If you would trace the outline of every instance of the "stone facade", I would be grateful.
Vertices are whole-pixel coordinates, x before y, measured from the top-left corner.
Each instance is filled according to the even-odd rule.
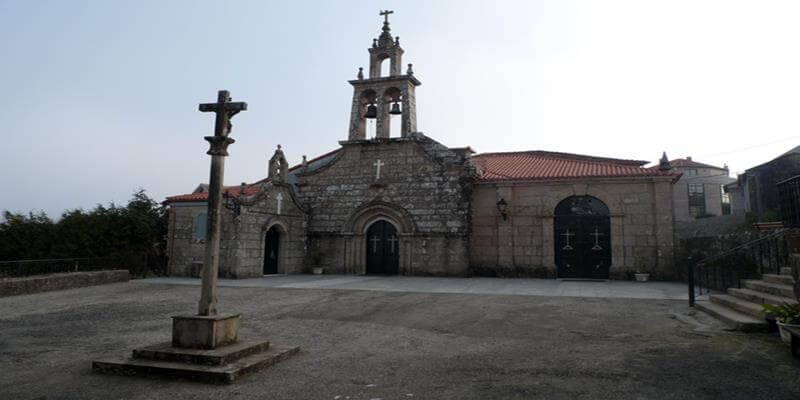
[[[339,149],[289,169],[280,146],[268,164],[268,178],[255,183],[225,188],[230,208],[224,211],[219,275],[238,278],[258,276],[268,271],[266,249],[275,249],[273,227],[279,234],[277,273],[303,273],[317,266],[332,274],[395,273],[405,275],[464,276],[475,274],[556,277],[554,211],[559,202],[573,195],[592,196],[609,208],[603,222],[611,245],[604,247],[605,276],[624,278],[634,270],[651,272],[658,279],[673,278],[673,183],[677,175],[663,170],[642,168],[646,161],[625,160],[547,152],[491,153],[475,156],[470,148],[449,148],[416,130],[415,89],[420,84],[409,65],[405,75],[400,75],[402,50],[390,33],[386,19],[382,34],[371,47],[369,77],[365,80],[362,68],[353,84],[354,92],[347,140],[341,141]],[[169,270],[170,275],[197,276],[202,265],[206,188],[202,185],[191,194],[170,197]],[[400,136],[389,131],[391,115],[401,115]],[[366,137],[366,119],[376,119],[376,137]],[[380,77],[380,63],[390,60],[390,76]],[[500,218],[498,199],[508,202],[507,218]],[[392,255],[376,256],[377,242]],[[581,172],[570,176],[555,175],[566,171]],[[376,261],[388,269],[373,269]]]
[[[310,246],[317,247],[326,254],[323,267],[332,273],[365,274],[366,247],[367,243],[366,232],[371,223],[383,219],[394,225],[400,235],[400,273],[408,275],[463,275],[467,273],[469,253],[469,213],[471,182],[475,174],[466,152],[453,151],[418,132],[411,137],[341,142],[342,147],[334,159],[324,167],[302,176],[304,183],[298,187],[299,197],[310,209],[308,232]],[[380,178],[377,171],[378,160],[381,164]]]
[[[645,178],[584,179],[580,181],[542,182],[481,183],[475,186],[472,208],[473,229],[470,263],[474,271],[493,271],[500,275],[543,277],[556,278],[555,251],[554,211],[559,202],[571,196],[590,195],[607,204],[610,212],[612,261],[609,274],[612,278],[623,279],[636,270],[653,274],[656,279],[669,279],[676,276],[673,259],[672,177],[651,177]],[[504,221],[495,205],[500,198],[508,201],[508,217]]]
[[[220,262],[219,273],[221,277],[240,278],[261,276],[264,262],[265,244],[265,233],[274,226],[280,233],[280,257],[278,264],[278,273],[303,273],[306,239],[307,214],[297,201],[289,184],[268,182],[258,185],[256,194],[242,197],[241,214],[237,216],[232,210],[224,210],[222,217],[222,235],[220,247]],[[198,276],[203,262],[205,242],[201,233],[204,228],[198,225],[206,211],[206,203],[187,202],[189,203],[173,203],[170,207],[170,228],[168,232],[168,247],[170,255],[169,274],[175,276]],[[278,209],[278,198],[281,199],[280,213]]]

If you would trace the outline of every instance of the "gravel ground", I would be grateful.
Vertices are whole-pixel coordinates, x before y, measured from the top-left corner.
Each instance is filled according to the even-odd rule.
[[[277,344],[301,345],[301,352],[293,358],[227,386],[178,381],[99,375],[91,373],[91,359],[129,353],[133,348],[170,340],[171,315],[194,312],[199,294],[198,287],[131,282],[0,299],[0,399],[336,399],[770,399],[800,399],[800,365],[774,335],[732,333],[702,314],[692,315],[684,301],[367,291],[353,290],[249,288],[220,288],[220,310],[243,313],[241,337],[265,337]]]

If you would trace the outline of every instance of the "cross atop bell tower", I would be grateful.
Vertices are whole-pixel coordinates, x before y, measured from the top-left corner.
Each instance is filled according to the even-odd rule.
[[[381,66],[383,61],[388,58],[390,61],[389,76],[401,75],[402,59],[403,51],[399,44],[399,37],[393,38],[390,32],[388,17],[395,12],[390,10],[380,11],[379,15],[384,16],[384,20],[381,34],[378,38],[374,39],[372,46],[369,50],[370,54],[370,79],[379,78],[381,73]]]
[[[415,87],[421,84],[413,75],[412,65],[409,63],[405,74],[402,73],[402,56],[404,52],[400,46],[399,37],[392,37],[388,16],[395,11],[383,10],[378,14],[384,18],[382,32],[378,38],[373,39],[372,45],[368,50],[370,55],[369,76],[365,80],[363,68],[359,68],[357,79],[349,82],[354,86],[354,92],[348,140],[366,140],[366,119],[376,119],[376,138],[390,138],[391,115],[401,115],[401,136],[406,137],[416,132]],[[381,76],[381,66],[388,59],[389,65],[388,76]]]

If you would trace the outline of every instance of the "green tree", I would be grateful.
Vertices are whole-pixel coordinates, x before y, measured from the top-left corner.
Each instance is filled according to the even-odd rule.
[[[99,204],[89,212],[79,209],[69,210],[63,213],[58,222],[54,222],[43,212],[36,214],[32,212],[27,215],[4,212],[4,219],[0,224],[0,260],[101,257],[117,258],[129,262],[128,267],[159,269],[163,266],[167,221],[165,209],[152,199],[148,197],[144,189],[140,189],[132,195],[126,206],[122,207],[111,203],[107,207]]]

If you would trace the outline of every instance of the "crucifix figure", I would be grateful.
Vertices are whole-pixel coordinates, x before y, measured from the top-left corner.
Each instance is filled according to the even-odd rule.
[[[565,233],[561,234],[562,237],[563,235],[566,239],[566,245],[561,249],[566,250],[573,250],[573,248],[570,244],[570,236],[575,236],[575,234],[569,232],[569,229],[566,229]]]
[[[377,252],[377,245],[380,241],[380,240],[377,236],[373,236],[370,240],[373,244],[373,254],[376,254]]]
[[[381,167],[386,164],[384,163],[379,159],[372,165],[376,167],[376,180],[380,180],[381,178]]]
[[[216,113],[214,136],[207,136],[203,138],[210,143],[210,150],[206,153],[212,156],[209,184],[206,244],[202,277],[201,298],[199,304],[199,315],[204,316],[216,315],[216,291],[219,262],[219,256],[221,221],[222,190],[224,170],[224,158],[228,155],[227,147],[235,141],[228,137],[232,127],[230,120],[236,114],[247,109],[247,104],[243,102],[231,102],[230,93],[226,90],[219,90],[217,103],[207,103],[199,105],[199,111]]]
[[[385,19],[384,23],[388,24],[388,16],[393,13],[394,13],[394,11],[388,10],[381,10],[379,14],[380,16],[384,16],[385,18]]]
[[[599,244],[599,237],[605,235],[601,233],[600,234],[598,229],[596,226],[594,233],[589,234],[594,237],[595,243],[593,247],[592,246],[592,250],[602,250],[602,248]]]
[[[276,197],[277,203],[277,215],[279,215],[281,214],[283,195],[282,197],[282,193],[278,193]]]
[[[393,255],[395,251],[395,242],[396,244],[399,240],[394,236],[391,236],[388,240],[390,244],[390,251]]]

